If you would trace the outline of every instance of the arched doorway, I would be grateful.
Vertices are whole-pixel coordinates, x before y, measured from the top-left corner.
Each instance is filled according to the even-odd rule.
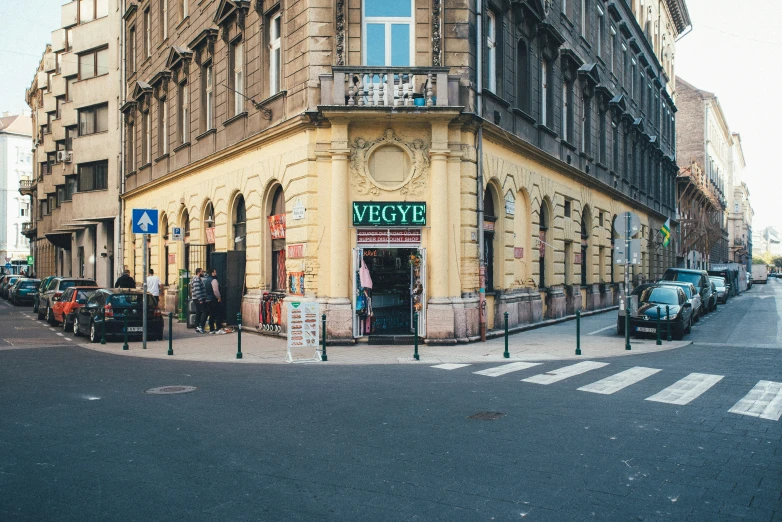
[[[185,209],[182,213],[180,225],[183,231],[184,239],[183,266],[185,270],[192,273],[194,268],[190,264],[190,223],[189,212]]]
[[[591,220],[588,210],[584,209],[581,218],[581,229],[580,233],[581,239],[581,254],[580,258],[581,262],[581,285],[586,286],[591,278],[588,277],[587,271],[589,266],[588,259],[589,250],[588,246],[590,228],[589,223]]]
[[[200,262],[203,268],[209,272],[212,267],[212,254],[215,250],[215,223],[215,212],[213,203],[210,200],[205,203],[203,217],[203,234],[204,248],[202,249],[203,253],[203,258]]]
[[[286,250],[286,218],[285,199],[284,192],[281,186],[278,186],[274,192],[272,199],[268,218],[271,250],[271,290],[285,293],[287,287]]]
[[[484,243],[485,283],[485,288],[487,292],[493,292],[495,283],[495,247],[494,243],[496,235],[495,230],[497,219],[497,214],[495,208],[495,199],[496,193],[493,187],[489,185],[486,190],[484,196],[484,221],[483,225]]]
[[[240,251],[246,251],[246,224],[247,218],[245,201],[243,196],[240,194],[236,196],[232,220],[233,238],[233,250]]]
[[[547,285],[546,262],[547,236],[550,220],[548,205],[544,200],[541,204],[539,211],[539,287],[544,289]]]

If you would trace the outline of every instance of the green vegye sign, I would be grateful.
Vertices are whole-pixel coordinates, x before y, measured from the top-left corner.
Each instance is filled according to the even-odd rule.
[[[426,202],[353,202],[353,226],[426,226]]]

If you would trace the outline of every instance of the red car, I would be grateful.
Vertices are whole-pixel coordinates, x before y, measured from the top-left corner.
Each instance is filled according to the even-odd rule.
[[[81,286],[79,287],[71,287],[66,289],[61,297],[53,298],[55,301],[51,309],[52,311],[52,326],[62,323],[64,331],[69,331],[73,326],[73,321],[79,308],[85,304],[90,296],[98,287],[87,287]]]

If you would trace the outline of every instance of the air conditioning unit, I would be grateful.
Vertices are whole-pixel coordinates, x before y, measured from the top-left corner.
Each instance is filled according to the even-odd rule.
[[[64,162],[66,159],[66,155],[67,155],[66,151],[57,151],[56,154],[56,160],[59,164],[59,162]]]
[[[73,152],[71,151],[65,151],[65,155],[64,159],[65,163],[71,163],[73,160]]]

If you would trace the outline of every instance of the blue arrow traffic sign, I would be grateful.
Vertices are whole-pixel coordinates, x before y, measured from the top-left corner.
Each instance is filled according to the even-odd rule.
[[[158,209],[132,209],[132,233],[137,234],[158,234]]]

